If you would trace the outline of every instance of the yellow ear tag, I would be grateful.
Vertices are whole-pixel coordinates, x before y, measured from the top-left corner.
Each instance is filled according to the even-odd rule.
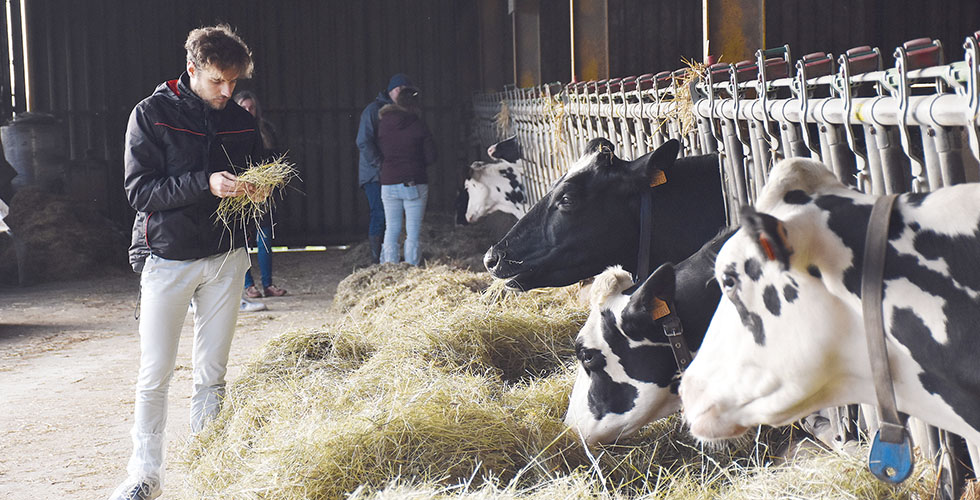
[[[662,170],[656,170],[651,179],[650,183],[650,187],[655,187],[666,183],[667,181],[665,174]]]
[[[651,314],[654,320],[662,318],[670,314],[669,308],[666,302],[658,298],[654,298],[653,305],[652,313]]]

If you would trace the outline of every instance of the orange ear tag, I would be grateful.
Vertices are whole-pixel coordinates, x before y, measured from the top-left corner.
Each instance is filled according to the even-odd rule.
[[[662,170],[656,170],[653,175],[650,182],[650,187],[655,187],[666,183],[667,181],[665,174]]]
[[[760,236],[759,241],[761,247],[766,255],[767,259],[771,261],[776,260],[776,256],[771,243],[767,238]]]
[[[654,320],[662,318],[670,314],[669,308],[666,302],[660,299],[655,297],[653,303],[653,308],[651,314]]]

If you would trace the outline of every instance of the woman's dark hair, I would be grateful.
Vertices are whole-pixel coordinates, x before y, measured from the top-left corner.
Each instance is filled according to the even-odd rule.
[[[421,111],[421,99],[418,90],[411,88],[404,88],[397,96],[394,103],[399,106],[417,114]]]
[[[238,105],[247,100],[251,100],[255,114],[254,114],[258,127],[260,135],[262,139],[263,145],[267,150],[273,150],[276,146],[273,134],[268,123],[263,117],[262,107],[255,93],[250,90],[241,90],[234,94],[233,99]]]

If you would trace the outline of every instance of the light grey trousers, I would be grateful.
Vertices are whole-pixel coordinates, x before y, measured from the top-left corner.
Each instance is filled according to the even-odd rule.
[[[134,447],[127,469],[130,478],[162,482],[165,445],[164,438],[167,416],[168,390],[175,366],[181,330],[190,304],[194,312],[193,389],[190,411],[191,431],[198,432],[218,411],[225,384],[225,376],[232,338],[240,306],[245,272],[251,264],[245,248],[237,250],[201,259],[185,261],[166,260],[152,255],[146,261],[141,277],[140,324],[140,364],[135,397],[134,422],[131,433]]]

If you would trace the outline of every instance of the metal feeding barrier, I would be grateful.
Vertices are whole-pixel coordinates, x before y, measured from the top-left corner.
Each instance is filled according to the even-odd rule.
[[[682,142],[682,156],[717,153],[729,225],[738,224],[738,207],[755,202],[775,161],[789,157],[811,157],[825,163],[844,184],[874,195],[908,192],[927,192],[946,186],[980,179],[980,30],[965,39],[963,60],[945,64],[940,41],[923,38],[909,41],[893,50],[894,65],[886,67],[879,49],[866,46],[853,48],[836,58],[826,53],[807,54],[794,62],[788,45],[757,51],[755,60],[706,66],[694,63],[676,71],[562,85],[557,83],[480,95],[474,97],[477,137],[483,147],[516,134],[521,149],[529,201],[536,203],[579,156],[589,140],[602,136],[615,143],[617,155],[630,160],[655,149],[671,138]],[[969,459],[975,471],[980,464],[980,447],[959,437],[912,419],[907,423],[914,442],[926,456],[935,459],[945,476],[943,496],[958,498],[964,463]],[[827,409],[835,442],[855,439],[861,431],[872,435],[878,426],[873,406]]]

